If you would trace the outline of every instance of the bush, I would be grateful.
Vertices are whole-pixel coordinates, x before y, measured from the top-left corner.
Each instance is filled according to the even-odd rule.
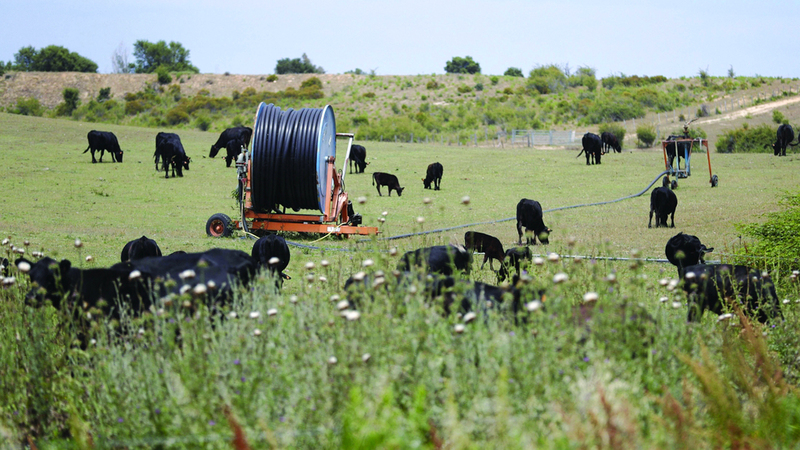
[[[191,120],[187,111],[180,107],[176,107],[171,109],[166,113],[165,118],[168,124],[174,126],[183,123],[187,123]]]
[[[786,124],[789,122],[781,112],[777,110],[773,110],[772,119],[776,124]]]
[[[637,139],[641,142],[642,146],[648,148],[652,146],[657,137],[655,127],[651,124],[642,124],[637,127],[636,131],[637,135]]]
[[[41,105],[38,99],[31,97],[29,98],[21,98],[17,99],[16,106],[12,108],[8,108],[8,112],[15,114],[25,115],[32,116],[42,116],[44,112],[44,109]]]
[[[498,84],[499,80],[499,77],[494,75],[490,77],[490,81],[493,86]]]
[[[560,92],[566,89],[567,85],[567,78],[562,69],[555,65],[550,65],[546,66],[541,66],[534,69],[529,73],[528,89],[537,91],[541,94],[546,94]]]
[[[462,85],[458,87],[457,90],[460,93],[467,93],[472,92],[473,88],[469,86],[463,85]]]
[[[58,105],[55,112],[57,116],[67,116],[71,115],[73,111],[77,109],[79,102],[79,90],[75,88],[65,88],[62,92],[62,96],[64,101]]]
[[[510,67],[505,71],[504,76],[519,77],[525,78],[524,77],[524,75],[521,69],[514,67]]]
[[[96,100],[101,103],[111,98],[111,89],[110,87],[106,87],[100,89],[97,97]]]
[[[365,114],[361,114],[363,115],[356,116],[352,118],[352,122],[354,127],[358,127],[362,125],[368,125],[369,123],[368,116]]]
[[[768,153],[773,151],[771,147],[764,148],[764,145],[768,145],[774,142],[776,134],[776,130],[765,124],[752,128],[745,124],[742,127],[728,131],[719,136],[715,146],[717,153]]]
[[[172,79],[167,68],[164,66],[159,66],[154,73],[156,73],[158,82],[163,85],[171,83]]]
[[[208,131],[212,123],[211,119],[207,114],[202,114],[196,118],[195,123],[195,127],[203,131]]]
[[[135,98],[134,100],[126,101],[124,110],[126,115],[136,115],[147,109],[144,102]]]
[[[278,80],[278,76],[274,74],[272,74],[268,76],[267,75],[266,80],[268,82],[274,82]]]
[[[441,85],[435,80],[431,80],[426,84],[426,88],[429,90],[434,90],[438,89],[443,86]]]
[[[471,56],[463,57],[454,57],[446,63],[445,70],[446,73],[464,73],[471,74],[480,73],[481,69],[479,64],[473,60]]]
[[[797,257],[800,253],[800,192],[784,194],[779,203],[785,210],[777,212],[766,214],[767,220],[762,223],[737,224],[736,228],[743,234],[756,239],[755,243],[746,246],[736,251],[741,255],[755,255],[767,257],[766,265],[770,272],[780,272],[787,276],[791,271],[800,269],[800,262]],[[762,266],[763,260],[755,261],[745,258],[747,263]]]
[[[626,132],[624,127],[618,123],[604,123],[599,126],[599,133],[601,134],[604,132],[611,132],[619,141],[620,145],[624,147],[624,140]]]
[[[483,83],[479,83],[481,82],[477,83],[476,84],[474,87],[475,90],[478,91],[483,91],[484,87]]]

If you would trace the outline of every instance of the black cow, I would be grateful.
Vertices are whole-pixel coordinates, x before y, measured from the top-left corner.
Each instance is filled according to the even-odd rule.
[[[290,260],[290,251],[283,237],[273,234],[268,234],[258,239],[253,246],[251,256],[255,261],[259,268],[268,268],[271,274],[276,277],[276,286],[281,287],[283,280],[292,279],[283,272],[287,267]],[[271,258],[278,258],[277,263],[270,263]]]
[[[488,260],[490,266],[490,270],[494,270],[492,266],[492,260],[496,259],[500,264],[498,276],[502,280],[506,278],[508,274],[503,264],[505,253],[502,244],[498,238],[481,232],[467,231],[464,236],[466,250],[475,251],[484,253],[484,259],[481,268],[482,270]]]
[[[229,168],[230,166],[229,161],[231,150],[228,146],[229,142],[239,140],[244,148],[248,148],[252,135],[252,128],[242,126],[227,129],[221,133],[216,143],[211,146],[209,158],[215,158],[220,149],[224,147],[228,150],[228,155],[226,158],[226,162]],[[237,153],[234,157],[239,154]]]
[[[350,150],[350,158],[349,162],[350,174],[353,170],[353,165],[355,162],[356,169],[356,173],[363,173],[366,167],[369,163],[366,160],[366,151],[365,147],[361,145],[353,144]]]
[[[691,149],[692,142],[686,141],[681,142],[676,140],[682,139],[680,140],[690,139],[687,133],[682,136],[678,135],[669,135],[667,139],[666,138],[667,143],[665,147],[668,159],[668,165],[671,170],[673,168],[674,160],[677,155],[678,161],[680,165],[680,159],[685,159],[687,151]]]
[[[102,164],[102,158],[106,150],[111,154],[113,162],[122,162],[123,158],[123,152],[120,148],[117,138],[112,132],[107,132],[92,130],[87,134],[88,142],[88,147],[83,153],[91,150],[92,159],[92,163],[96,163],[98,162],[95,158],[95,150],[100,152],[99,160]]]
[[[426,177],[422,180],[424,184],[424,189],[431,189],[431,183],[435,184],[434,185],[434,190],[440,190],[440,184],[443,173],[443,166],[438,162],[434,162],[427,167]]]
[[[651,193],[650,204],[650,210],[648,228],[652,227],[653,214],[655,213],[656,217],[656,227],[667,227],[667,219],[671,214],[671,223],[670,227],[674,228],[674,215],[678,202],[676,194],[670,189],[662,186],[654,189]]]
[[[242,140],[237,138],[229,141],[225,146],[227,155],[226,153],[225,159],[226,163],[226,167],[231,167],[232,162],[236,160],[239,154],[244,150],[245,146]]]
[[[186,154],[178,135],[174,133],[159,132],[156,137],[156,149],[154,155],[157,171],[158,169],[159,158],[161,160],[163,169],[165,172],[165,178],[169,178],[169,169],[172,168],[173,177],[175,177],[176,169],[178,176],[183,177],[183,169],[189,170],[189,164],[192,160]]]
[[[601,137],[593,133],[586,133],[582,139],[582,149],[576,157],[578,157],[585,152],[586,158],[586,164],[590,166],[590,157],[593,164],[601,164],[602,146]]]
[[[793,144],[792,143],[795,137],[793,129],[789,124],[783,124],[778,127],[776,139],[775,143],[771,144],[775,156],[786,156],[786,150],[787,146],[797,146],[800,142]],[[763,148],[767,148],[770,144],[765,144]]]
[[[609,153],[609,148],[614,150],[618,153],[621,153],[621,146],[617,138],[613,133],[609,132],[604,132],[600,134],[603,148],[602,154]]]
[[[528,236],[526,240],[528,245],[536,245],[536,239],[538,238],[542,244],[549,244],[548,235],[553,231],[543,224],[543,212],[540,203],[537,201],[523,198],[517,205],[517,213],[516,217],[517,221],[516,227],[519,235],[519,239],[518,243],[522,245],[522,236],[523,234],[522,227],[524,227],[526,232],[533,231],[533,236]]]
[[[163,255],[155,240],[147,238],[145,235],[137,239],[130,241],[123,247],[121,254],[121,262],[144,258],[145,257],[159,257]]]
[[[516,276],[520,276],[520,265],[523,260],[532,260],[532,253],[529,247],[516,247],[506,250],[504,257],[504,263],[514,267],[516,272]]]
[[[406,272],[411,270],[412,267],[424,267],[428,273],[437,273],[448,276],[453,274],[454,269],[460,270],[466,273],[470,272],[471,258],[471,253],[461,246],[447,245],[436,246],[421,248],[411,251],[405,253],[398,265],[398,270]]]
[[[381,186],[387,186],[389,191],[389,196],[391,196],[391,191],[395,190],[400,197],[404,188],[399,186],[399,182],[396,176],[391,174],[380,172],[373,172],[373,185],[377,186],[377,190],[380,196],[382,196],[380,189]]]
[[[754,314],[761,323],[765,323],[771,319],[782,317],[780,305],[774,285],[770,277],[756,269],[741,265],[719,264],[709,265],[699,264],[692,266],[686,267],[682,281],[684,290],[687,294],[689,309],[687,319],[690,323],[699,320],[706,309],[718,314],[722,314],[725,308],[731,306],[726,303],[737,297],[746,314]]]
[[[702,244],[697,236],[685,234],[681,232],[669,239],[665,247],[665,253],[669,261],[678,268],[678,277],[683,277],[684,273],[684,268],[699,264],[705,264],[704,255],[713,251],[715,248],[709,248]]]

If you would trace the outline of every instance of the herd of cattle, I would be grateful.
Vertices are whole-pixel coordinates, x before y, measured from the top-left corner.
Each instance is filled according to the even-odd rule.
[[[155,241],[144,236],[128,243],[122,248],[120,262],[108,268],[78,269],[65,259],[60,261],[45,257],[33,262],[22,257],[15,262],[19,271],[27,274],[33,285],[27,298],[41,305],[48,299],[55,308],[61,308],[63,302],[74,302],[70,307],[79,325],[79,341],[85,346],[92,317],[120,318],[124,306],[134,315],[163,311],[167,308],[183,308],[190,311],[204,304],[212,313],[220,313],[230,306],[236,289],[248,286],[260,270],[269,271],[278,290],[290,277],[284,272],[290,260],[290,252],[285,240],[277,235],[271,234],[260,238],[254,245],[251,254],[236,250],[214,249],[198,253],[177,252],[164,256]],[[426,247],[404,253],[393,273],[395,282],[387,284],[383,271],[368,275],[360,271],[345,282],[349,308],[357,308],[368,293],[367,286],[407,287],[415,281],[423,283],[429,299],[440,299],[445,313],[483,310],[511,300],[509,308],[516,315],[525,311],[525,305],[543,305],[546,291],[533,289],[521,280],[521,270],[534,259],[529,245],[548,244],[551,231],[544,223],[542,205],[537,201],[523,198],[516,204],[518,246],[505,250],[499,238],[476,231],[466,231],[463,244]],[[680,233],[668,240],[665,249],[666,258],[677,267],[679,280],[689,300],[688,321],[697,321],[706,309],[719,315],[731,308],[730,301],[738,298],[742,309],[763,322],[781,317],[780,304],[772,281],[767,274],[745,266],[722,264],[706,265],[702,256],[714,250],[703,245],[697,237]],[[180,177],[191,161],[175,133],[157,133],[154,157],[157,170],[159,161],[168,179],[170,169]],[[650,226],[655,213],[657,227],[666,225],[671,214],[673,228],[677,198],[665,176],[663,185],[651,191]],[[226,130],[211,148],[210,157],[215,157],[220,149],[227,149],[226,162],[228,166],[250,142],[253,131],[245,126]],[[497,274],[499,282],[511,280],[498,286],[464,280],[456,275],[470,272],[473,252],[483,252],[482,270],[487,261],[494,272],[493,261],[499,263]],[[115,136],[109,132],[90,131],[88,138],[94,164],[96,151],[111,153],[113,162],[122,162],[123,153]],[[621,150],[614,136],[586,134],[583,141],[588,163],[600,164],[600,156],[608,149]],[[380,187],[385,186],[401,195],[404,189],[394,175],[374,171],[372,178],[381,196]],[[444,167],[436,162],[429,165],[423,183],[425,189],[439,190]],[[776,155],[783,154],[794,138],[791,127],[781,126],[774,146]],[[363,173],[368,163],[364,146],[352,145],[349,162],[356,165],[356,173]]]

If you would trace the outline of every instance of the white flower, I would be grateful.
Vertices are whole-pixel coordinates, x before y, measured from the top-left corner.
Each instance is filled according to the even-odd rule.
[[[389,254],[392,256],[396,256],[398,253],[398,251],[396,247],[393,247],[389,249]]]
[[[383,223],[385,223],[386,219],[383,217],[378,217],[378,222]]]
[[[384,211],[380,214],[385,217],[388,215],[388,211]]]
[[[206,284],[208,289],[213,291],[214,290],[217,288],[216,284],[213,280],[209,280]]]
[[[338,360],[335,356],[330,356],[327,361],[329,365],[333,365],[337,364]]]
[[[6,239],[3,239],[2,244],[3,246],[7,246],[9,244],[10,240],[8,238],[4,238]]]
[[[685,274],[685,278],[688,280],[692,280],[696,278],[696,274],[693,272],[689,272]]]
[[[179,277],[183,280],[188,279],[192,279],[196,277],[196,275],[195,271],[191,269],[189,269],[182,271],[179,275]]]
[[[250,318],[252,319],[256,319],[260,317],[260,312],[256,311],[252,311],[249,315]]]
[[[784,304],[789,304],[790,302],[790,300],[789,299],[785,299],[781,302]]]
[[[663,297],[660,297],[659,301],[662,303],[666,303],[669,299],[669,298],[665,296],[661,296]]]
[[[610,273],[605,279],[608,283],[612,284],[616,283],[616,276],[614,273]]]
[[[340,296],[337,294],[335,294],[331,296],[330,299],[331,302],[338,302],[340,300]]]
[[[140,335],[144,335],[145,334],[145,330],[143,328],[139,328],[138,330],[138,334]]]
[[[267,312],[268,317],[271,317],[277,315],[278,312],[276,308],[272,308],[267,311]]]
[[[372,284],[373,289],[375,289],[379,287],[385,283],[385,278],[383,277],[376,277]]]
[[[191,286],[186,284],[182,286],[179,291],[181,295],[182,295],[191,290]]]
[[[417,223],[421,224],[424,223],[425,220],[424,217],[420,216],[418,216],[416,220],[417,222]]]
[[[424,199],[423,197],[423,203],[425,204],[429,204],[431,203],[431,199],[429,197],[425,197]]]
[[[20,272],[27,273],[30,271],[31,267],[31,266],[28,262],[24,261],[23,261],[18,264],[18,268]]]
[[[469,323],[475,319],[476,318],[476,314],[473,312],[468,312],[468,313],[464,315],[463,320],[465,323]]]
[[[207,292],[207,288],[205,284],[199,284],[194,287],[193,291],[194,295],[199,295],[197,296],[203,295]]]
[[[539,266],[543,265],[545,261],[543,258],[537,256],[532,259],[533,264]]]
[[[280,261],[281,260],[277,257],[274,257],[273,255],[273,257],[269,259],[268,264],[271,265],[277,265]]]
[[[322,260],[321,262],[321,266],[324,267],[328,267],[330,264],[331,263],[327,260]]]
[[[670,280],[666,278],[661,278],[659,281],[659,285],[662,286],[666,286],[669,284]]]
[[[368,353],[366,353],[362,355],[362,361],[365,363],[369,361],[371,357],[372,356]]]
[[[680,282],[676,279],[671,279],[666,287],[668,291],[672,291],[676,288],[679,283]]]
[[[465,330],[465,325],[460,323],[454,326],[454,331],[459,334],[463,333]]]
[[[343,301],[339,301],[336,306],[339,311],[341,311],[345,310],[349,308],[349,302],[346,300],[341,300]]]
[[[672,306],[673,308],[677,309],[682,307],[682,303],[678,301],[673,301]]]
[[[323,276],[321,276],[317,279],[322,283],[328,282],[327,281],[327,277]]]
[[[349,321],[355,321],[359,319],[360,317],[360,312],[358,311],[346,311],[345,314],[346,312],[345,318]]]
[[[551,262],[557,262],[560,260],[560,256],[556,253],[554,252],[552,252],[547,255],[547,259]]]
[[[365,204],[367,200],[365,196],[360,196],[357,200],[359,204]]]
[[[228,315],[228,316],[230,319],[234,319],[237,318],[238,315],[237,314],[235,311],[231,311]]]
[[[315,266],[314,262],[307,262],[305,265],[305,269],[308,270],[312,270],[316,267]]]
[[[365,272],[361,271],[353,275],[353,279],[356,281],[363,281],[366,275]]]
[[[85,258],[86,262],[91,262],[93,261],[93,257],[91,255],[87,255]]]
[[[374,261],[371,259],[367,259],[363,261],[362,264],[363,267],[369,267],[373,265],[374,265]]]
[[[294,304],[296,304],[298,300],[298,297],[296,295],[292,295],[290,298],[290,302]]]
[[[553,281],[555,284],[559,284],[568,280],[568,276],[566,273],[560,272],[554,275]]]
[[[599,297],[597,292],[586,292],[583,297],[583,301],[586,303],[593,303],[597,301]]]
[[[538,300],[534,300],[526,304],[526,309],[531,312],[536,311],[542,308],[543,304],[542,302]]]
[[[463,198],[462,196],[461,202],[462,204],[467,205],[470,203],[470,197],[468,196],[464,196]]]
[[[729,313],[724,313],[726,314],[719,315],[717,319],[717,322],[720,322],[728,320],[732,318],[733,318],[733,314]]]
[[[74,243],[74,245],[76,248],[80,248],[84,245],[83,244],[80,239],[76,239]]]
[[[262,333],[260,329],[257,328],[253,330],[253,335],[257,337],[261,335]]]

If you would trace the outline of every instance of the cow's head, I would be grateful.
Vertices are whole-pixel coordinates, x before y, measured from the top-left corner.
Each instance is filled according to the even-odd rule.
[[[549,244],[549,235],[552,231],[553,230],[549,228],[545,228],[542,232],[538,233],[538,237],[541,243],[545,245]]]
[[[115,157],[116,155],[117,162],[120,162],[120,164],[123,160],[123,150],[119,150],[116,154]]]
[[[210,150],[209,157],[210,158],[215,158],[218,153],[220,149],[220,148],[215,145],[212,145]]]
[[[28,275],[33,285],[26,298],[31,299],[35,299],[40,302],[44,300],[50,300],[55,308],[60,308],[61,300],[65,293],[69,292],[71,288],[68,274],[71,268],[71,262],[65,259],[60,262],[48,257],[45,257],[34,263],[23,258],[17,259],[15,263],[18,269],[23,272],[27,269]]]
[[[423,178],[422,180],[424,185],[424,189],[430,189],[431,185],[431,180],[427,179],[428,178]]]
[[[398,196],[401,196],[404,189],[404,187],[399,187],[398,186],[397,191]]]

